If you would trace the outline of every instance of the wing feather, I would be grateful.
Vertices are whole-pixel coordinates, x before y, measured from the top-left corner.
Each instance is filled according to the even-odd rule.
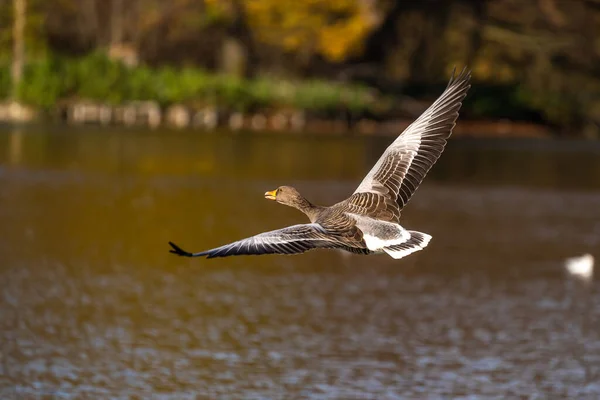
[[[364,208],[367,203],[373,203],[375,199],[373,195],[384,199],[377,199],[378,202],[386,205],[386,211],[393,213],[393,219],[397,221],[400,216],[400,211],[408,202],[432,166],[439,158],[443,151],[458,117],[459,110],[470,86],[470,71],[464,69],[456,78],[453,74],[445,90],[439,98],[388,147],[373,168],[365,177],[352,196],[348,200],[348,204]]]
[[[325,228],[318,224],[299,224],[277,230],[266,232],[219,247],[212,249],[196,253],[191,253],[183,250],[172,242],[169,243],[173,249],[169,251],[181,256],[194,257],[205,256],[209,258],[242,255],[287,254],[296,254],[317,248],[350,248],[355,244],[349,241],[345,241],[343,237],[330,234]]]

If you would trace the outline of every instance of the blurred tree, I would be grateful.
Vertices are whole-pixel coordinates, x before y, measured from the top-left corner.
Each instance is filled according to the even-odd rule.
[[[12,0],[0,0],[0,63],[12,62],[13,56],[15,49],[15,36],[20,36],[19,41],[23,46],[23,60],[28,56],[37,56],[44,55],[46,51],[45,34],[43,27],[44,15],[40,6],[43,0],[26,0],[22,1]]]
[[[318,55],[329,62],[340,63],[348,57],[361,51],[366,36],[377,22],[378,14],[374,1],[366,0],[337,0],[327,1],[313,0],[301,1],[259,0],[207,0],[207,4],[229,14],[235,14],[237,19],[242,15],[246,16],[249,29],[246,34],[251,33],[259,41],[294,56],[294,60],[302,67],[307,67]]]
[[[593,118],[592,106],[600,100],[600,71],[597,66],[600,62],[599,30],[600,26],[600,2],[593,0],[571,0],[567,1],[541,0],[534,2],[522,2],[515,0],[496,0],[489,3],[489,21],[484,28],[484,46],[475,67],[479,77],[504,82],[519,83],[520,95],[526,103],[541,111],[547,121],[577,132]],[[501,75],[493,72],[504,71]]]
[[[112,0],[111,4],[110,23],[111,28],[110,33],[110,41],[108,47],[108,54],[111,59],[120,61],[125,65],[129,67],[134,67],[138,65],[139,61],[139,56],[137,48],[131,39],[135,36],[133,33],[128,34],[128,40],[125,39],[125,30],[124,21],[129,19],[130,10],[125,9],[123,0]]]
[[[121,45],[123,41],[123,34],[124,26],[123,28],[124,13],[123,0],[112,0],[111,5],[111,34],[110,41],[111,45]]]
[[[17,98],[18,89],[22,79],[25,60],[25,32],[26,10],[26,0],[13,0],[14,21],[13,24],[13,52],[11,73],[12,79],[12,94],[13,100]]]
[[[241,0],[232,0],[229,2],[231,13],[231,19],[224,39],[221,48],[221,57],[220,64],[221,70],[227,74],[246,77],[253,76],[256,68],[257,59],[256,48],[254,40],[254,35],[249,26],[247,11]],[[210,3],[208,5],[215,5]]]
[[[34,59],[50,51],[54,54],[83,55],[99,50],[130,65],[140,62],[154,66],[168,64],[201,67],[240,76],[251,76],[269,73],[278,75],[335,77],[366,82],[394,94],[426,95],[429,87],[443,83],[452,67],[466,65],[473,68],[478,90],[466,99],[473,116],[514,117],[517,109],[534,110],[547,122],[574,130],[598,131],[600,114],[600,0],[329,0],[57,0],[0,0],[0,68],[0,84],[9,80],[11,61],[17,80],[25,58]],[[17,8],[26,4],[22,30],[17,19]],[[498,100],[499,86],[504,86],[506,96]],[[532,113],[522,112],[520,116],[526,118]]]
[[[513,100],[540,111],[546,121],[576,130],[599,119],[594,109],[600,109],[600,69],[596,68],[600,61],[600,0],[540,0],[524,2],[519,0],[425,0],[418,2],[389,1],[381,0],[380,5],[384,11],[383,21],[366,37],[364,54],[352,61],[362,65],[369,64],[379,66],[370,70],[377,75],[383,67],[388,77],[414,83],[432,83],[440,80],[444,73],[455,65],[467,65],[474,69],[475,78],[479,81],[479,96],[485,97],[485,85],[514,85],[518,91]],[[382,89],[393,87],[384,82]]]

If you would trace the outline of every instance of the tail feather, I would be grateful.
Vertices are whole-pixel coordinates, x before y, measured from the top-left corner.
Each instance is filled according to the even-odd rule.
[[[408,231],[410,234],[410,238],[403,243],[386,247],[382,249],[394,259],[399,259],[404,257],[414,252],[419,251],[423,249],[427,246],[430,241],[432,237],[425,233],[414,231]]]

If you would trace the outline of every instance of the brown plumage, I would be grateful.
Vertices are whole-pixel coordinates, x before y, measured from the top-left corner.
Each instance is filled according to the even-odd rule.
[[[316,248],[335,248],[359,254],[386,253],[395,258],[401,258],[426,246],[432,237],[424,233],[406,230],[399,225],[400,213],[420,184],[429,170],[441,155],[454,126],[463,100],[469,88],[470,72],[465,69],[456,77],[452,76],[448,85],[440,97],[385,150],[383,154],[355,191],[348,199],[329,207],[313,205],[293,187],[283,186],[273,191],[265,193],[265,197],[295,208],[305,213],[311,222],[264,233],[213,249],[196,253],[186,252],[171,242],[172,253],[190,257],[204,256],[208,258],[238,255],[295,254]]]

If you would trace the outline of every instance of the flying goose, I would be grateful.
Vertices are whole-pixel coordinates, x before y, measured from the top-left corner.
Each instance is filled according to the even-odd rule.
[[[209,250],[193,253],[185,251],[170,241],[170,252],[181,256],[194,257],[205,256],[209,258],[242,255],[295,254],[318,248],[333,248],[359,254],[386,253],[395,259],[399,259],[426,247],[431,239],[429,234],[404,229],[399,223],[401,212],[432,166],[440,156],[452,131],[459,114],[459,110],[470,86],[470,71],[464,69],[457,77],[454,72],[445,90],[439,98],[389,146],[352,195],[347,199],[329,207],[314,205],[306,199],[293,187],[283,186],[265,193],[265,198],[296,208],[306,214],[310,222],[263,233]]]

